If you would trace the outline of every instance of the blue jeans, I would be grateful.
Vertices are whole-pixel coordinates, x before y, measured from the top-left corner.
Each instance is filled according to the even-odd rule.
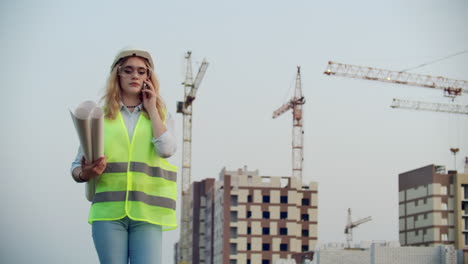
[[[161,264],[162,242],[162,230],[161,226],[139,221],[135,221],[126,217],[122,219],[113,221],[94,221],[92,224],[92,235],[99,259],[101,264],[126,264],[130,261],[131,264]]]

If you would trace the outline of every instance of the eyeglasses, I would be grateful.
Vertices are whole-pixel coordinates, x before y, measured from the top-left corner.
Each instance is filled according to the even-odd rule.
[[[140,76],[150,75],[150,70],[149,68],[141,67],[135,67],[137,68],[130,66],[120,66],[119,65],[118,70],[119,75],[124,76],[132,76],[135,72],[136,71],[139,77]]]

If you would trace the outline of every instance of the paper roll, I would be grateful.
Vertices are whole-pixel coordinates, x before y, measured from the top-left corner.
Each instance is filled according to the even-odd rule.
[[[104,141],[103,128],[104,112],[94,101],[84,101],[75,110],[74,112],[70,111],[71,116],[80,141],[81,148],[84,154],[87,163],[92,163],[98,158],[104,156]],[[96,185],[100,178],[93,178],[86,183],[85,194],[88,201],[92,201],[94,197]]]

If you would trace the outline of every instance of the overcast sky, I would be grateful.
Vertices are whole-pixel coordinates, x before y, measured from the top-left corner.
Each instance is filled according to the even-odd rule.
[[[458,146],[457,169],[463,171],[463,157],[468,156],[468,116],[394,109],[389,107],[393,98],[450,103],[439,90],[323,75],[328,60],[394,70],[406,69],[468,49],[468,1],[403,0],[387,1],[364,0],[348,1],[20,1],[7,0],[0,3],[0,56],[3,62],[0,66],[5,113],[1,117],[1,166],[3,177],[0,208],[2,212],[0,250],[0,263],[98,263],[87,218],[89,205],[84,196],[84,186],[72,181],[69,171],[79,144],[68,110],[85,100],[99,100],[113,57],[123,46],[132,45],[146,48],[152,53],[168,109],[176,118],[180,151],[169,160],[177,166],[181,165],[182,117],[175,113],[176,101],[183,100],[184,55],[187,50],[192,50],[195,73],[204,57],[210,65],[194,102],[192,180],[201,180],[208,177],[217,178],[222,168],[233,171],[246,165],[266,176],[289,176],[291,172],[291,143],[292,117],[289,111],[273,121],[272,112],[292,97],[297,64],[302,66],[303,92],[306,98],[304,110],[304,180],[319,182],[319,242],[345,242],[344,231],[348,207],[352,208],[355,219],[372,215],[373,219],[354,231],[354,240],[398,240],[398,174],[430,164],[444,165],[453,170],[454,160],[449,148]],[[468,80],[468,52],[410,72]],[[173,245],[180,235],[177,230],[164,233],[164,263],[172,263]],[[468,105],[468,95],[464,94],[453,103]]]

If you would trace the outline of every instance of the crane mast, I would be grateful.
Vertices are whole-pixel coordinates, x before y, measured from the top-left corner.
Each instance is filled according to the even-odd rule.
[[[288,102],[283,105],[273,112],[273,119],[281,115],[290,109],[292,109],[293,118],[292,145],[292,176],[297,178],[302,185],[303,152],[303,106],[305,103],[305,99],[302,93],[302,86],[301,79],[300,66],[297,66],[297,73],[296,77],[295,90],[293,98]]]
[[[191,153],[192,131],[192,103],[195,99],[198,88],[204,76],[209,63],[204,59],[193,82],[192,67],[191,53],[189,50],[185,56],[186,62],[186,71],[185,80],[182,84],[184,85],[184,102],[177,102],[177,113],[183,114],[183,138],[182,161],[182,202],[181,227],[179,243],[179,263],[190,263],[190,248],[189,250],[191,240],[190,231],[190,211],[191,193],[190,189],[191,175]]]

